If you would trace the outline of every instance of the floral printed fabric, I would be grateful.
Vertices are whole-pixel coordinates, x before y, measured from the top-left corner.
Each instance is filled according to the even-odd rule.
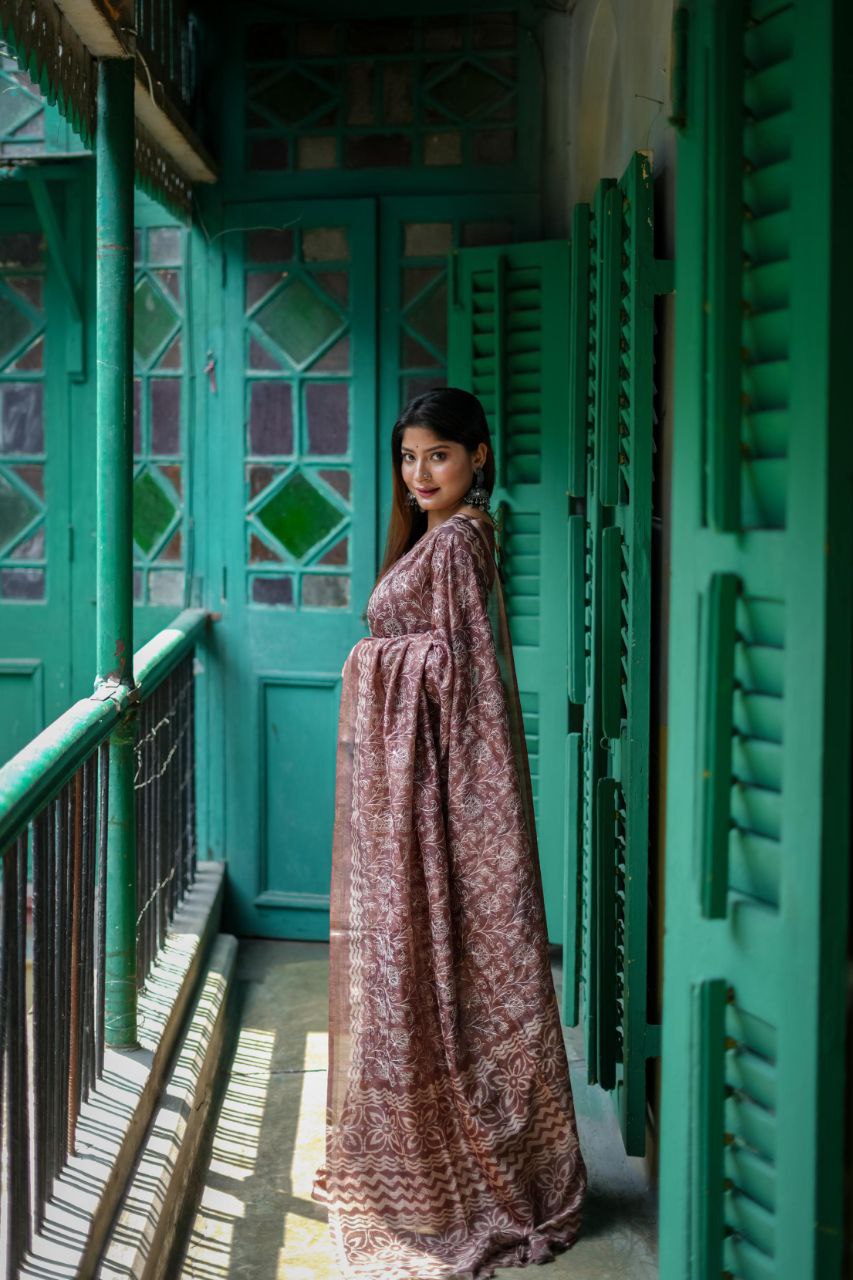
[[[342,1275],[373,1280],[485,1280],[498,1267],[541,1262],[575,1241],[588,1178],[579,1145],[566,1055],[550,967],[527,759],[513,663],[490,527],[460,512],[422,536],[377,585],[367,607],[371,636],[356,643],[344,667],[339,729],[330,934],[330,1060],[325,1167],[317,1172],[314,1196],[326,1204]]]

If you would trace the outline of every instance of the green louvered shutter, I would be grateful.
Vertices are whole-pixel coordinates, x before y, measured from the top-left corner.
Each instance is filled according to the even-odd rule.
[[[676,372],[666,853],[660,1246],[661,1280],[830,1280],[841,1275],[845,971],[850,813],[851,459],[847,302],[851,281],[850,249],[836,161],[849,142],[849,76],[837,74],[851,38],[849,6],[823,0],[735,5],[694,0],[687,12],[686,104],[678,157]]]
[[[553,941],[563,940],[565,795],[564,778],[567,725],[566,682],[567,645],[565,605],[568,578],[565,553],[567,444],[569,243],[557,241],[513,246],[460,250],[451,257],[448,383],[469,389],[481,399],[488,417],[496,455],[497,475],[493,501],[500,522],[506,599],[530,761],[549,933]]]
[[[601,181],[592,208],[579,204],[573,214],[569,455],[569,489],[579,508],[569,519],[569,694],[582,711],[579,822],[569,829],[567,866],[581,865],[580,929],[567,916],[566,951],[580,938],[584,1038],[590,1080],[612,1091],[628,1153],[641,1154],[645,1146],[646,1058],[659,1050],[659,1028],[649,1025],[647,1002],[652,448],[654,294],[671,288],[671,265],[654,260],[652,190],[649,160],[637,153],[619,183]],[[575,799],[574,757],[570,751],[566,786]],[[567,1021],[572,1007],[564,1001]]]

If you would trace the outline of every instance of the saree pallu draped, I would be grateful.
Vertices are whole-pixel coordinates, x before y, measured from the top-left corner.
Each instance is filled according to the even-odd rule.
[[[499,1267],[539,1262],[572,1244],[579,1230],[588,1174],[579,1147],[567,1060],[551,973],[526,750],[513,659],[490,526],[459,512],[422,536],[377,584],[366,610],[372,636],[356,643],[344,667],[339,727],[331,900],[329,1013],[330,1052],[325,1166],[317,1173],[313,1196],[328,1205],[330,1226],[342,1275],[373,1280],[482,1280]]]

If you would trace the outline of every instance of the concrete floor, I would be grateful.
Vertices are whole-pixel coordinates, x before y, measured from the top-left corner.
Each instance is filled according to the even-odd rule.
[[[224,1280],[243,1276],[251,1280],[332,1280],[339,1275],[328,1235],[325,1210],[309,1197],[314,1171],[323,1160],[326,1081],[327,946],[317,943],[243,941],[238,962],[239,1030],[213,1141],[210,1162],[181,1275],[182,1280]],[[656,1203],[646,1184],[643,1161],[626,1156],[609,1098],[598,1086],[587,1086],[579,1031],[569,1031],[567,1040],[581,1144],[590,1177],[582,1234],[575,1246],[548,1265],[547,1277],[577,1280],[657,1280]],[[499,1277],[519,1277],[519,1269],[501,1270]]]

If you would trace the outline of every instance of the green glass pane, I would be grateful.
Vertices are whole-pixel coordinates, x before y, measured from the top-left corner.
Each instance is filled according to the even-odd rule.
[[[137,355],[142,361],[147,363],[173,330],[176,322],[176,313],[170,304],[159,290],[155,289],[148,279],[144,278],[136,287],[134,297],[134,348]]]
[[[0,473],[0,548],[4,547],[14,537],[30,522],[38,510],[36,505],[4,476]]]
[[[261,89],[252,92],[253,99],[272,113],[285,124],[294,125],[317,110],[328,98],[328,92],[312,80],[295,71],[289,71]]]
[[[149,471],[145,471],[136,478],[133,488],[133,535],[137,545],[148,554],[165,531],[174,516],[176,508],[161,486],[157,482]]]
[[[409,310],[407,318],[414,329],[429,341],[441,352],[445,352],[447,340],[447,290],[446,281],[442,281]]]
[[[342,514],[314,488],[301,472],[295,472],[266,504],[258,509],[257,515],[269,532],[296,558],[303,556],[342,521]]]
[[[507,93],[507,88],[497,79],[476,65],[465,63],[452,72],[431,89],[431,97],[453,114],[467,119],[486,112]]]
[[[31,114],[38,104],[31,95],[4,77],[0,94],[0,135],[10,135],[23,120]]]
[[[0,360],[5,361],[10,353],[17,348],[30,331],[32,327],[29,321],[20,309],[11,299],[4,295],[0,294]]]
[[[257,313],[255,319],[270,339],[297,364],[302,364],[329,338],[341,327],[341,318],[333,307],[303,281],[298,280],[278,294]]]

